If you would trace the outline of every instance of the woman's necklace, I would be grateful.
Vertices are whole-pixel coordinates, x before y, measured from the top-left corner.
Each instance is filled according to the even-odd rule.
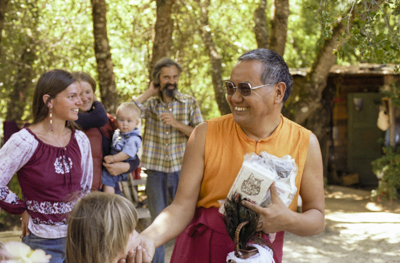
[[[64,129],[61,134],[62,135],[56,136],[54,135],[57,134],[53,131],[49,131],[44,128],[42,130],[43,134],[41,139],[48,144],[52,145],[52,146],[64,148],[65,151],[66,149],[65,145],[68,143],[65,143],[62,141],[66,139],[64,138],[67,134],[67,133]]]
[[[56,143],[58,147],[63,147],[65,151],[66,149],[67,148],[63,145],[66,145],[58,141],[60,140],[56,138],[53,138],[54,142]]]
[[[65,147],[67,143],[63,142],[63,138],[65,141],[66,134],[68,134],[64,131],[62,135],[61,134],[61,138],[57,138],[53,137],[54,142],[60,147],[61,147],[65,148],[63,149],[66,150],[66,147]]]

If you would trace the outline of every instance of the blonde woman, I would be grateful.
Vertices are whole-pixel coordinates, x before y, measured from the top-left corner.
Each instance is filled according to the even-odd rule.
[[[129,263],[141,263],[142,251],[139,245],[140,241],[135,228],[138,220],[138,216],[135,208],[131,202],[122,196],[100,192],[94,192],[79,200],[70,215],[68,221],[69,225],[67,234],[66,251],[66,263],[122,263],[127,259]]]
[[[71,72],[75,79],[79,82],[81,89],[80,97],[82,101],[78,115],[79,117],[76,122],[88,137],[91,143],[93,162],[93,182],[92,187],[98,190],[102,188],[102,172],[103,166],[111,175],[116,176],[120,174],[129,173],[133,172],[139,165],[140,161],[137,155],[131,160],[124,162],[107,163],[102,161],[104,157],[110,154],[113,134],[117,126],[116,120],[111,115],[107,113],[102,103],[98,101],[95,95],[96,87],[97,85],[95,80],[87,73],[81,71]],[[115,190],[117,194],[122,194],[121,189],[117,183]]]

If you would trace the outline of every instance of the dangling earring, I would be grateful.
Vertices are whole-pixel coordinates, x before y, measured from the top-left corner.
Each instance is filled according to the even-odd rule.
[[[50,124],[51,131],[53,131],[52,117],[52,113],[51,106],[49,106],[49,110]]]
[[[68,119],[66,122],[66,126],[69,127],[70,125],[70,123]]]

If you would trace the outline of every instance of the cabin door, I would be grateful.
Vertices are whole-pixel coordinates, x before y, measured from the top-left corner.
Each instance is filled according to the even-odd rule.
[[[377,121],[379,110],[379,106],[381,103],[382,94],[378,93],[350,93],[347,98],[348,116],[348,168],[351,173],[359,173],[359,180],[361,185],[371,185],[375,186],[378,184],[378,180],[372,170],[371,162],[376,159],[382,157],[382,149],[383,143],[378,140],[384,137],[383,136],[382,132],[377,126]]]

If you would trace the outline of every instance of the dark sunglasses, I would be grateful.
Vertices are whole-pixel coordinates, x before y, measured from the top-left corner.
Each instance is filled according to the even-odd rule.
[[[230,81],[225,81],[225,89],[228,95],[232,95],[235,93],[236,89],[238,89],[241,95],[245,97],[251,95],[251,91],[254,89],[260,88],[266,86],[270,86],[275,85],[277,84],[265,84],[260,86],[252,87],[250,83],[244,82],[239,83],[237,87]]]

